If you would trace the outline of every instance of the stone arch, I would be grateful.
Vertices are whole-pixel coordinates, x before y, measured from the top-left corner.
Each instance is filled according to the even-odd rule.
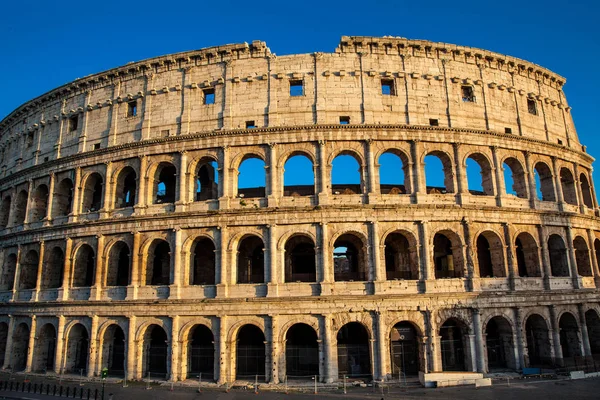
[[[378,160],[380,193],[383,194],[408,194],[412,193],[412,188],[410,180],[411,175],[410,170],[411,165],[409,156],[402,150],[394,148],[390,148],[380,153],[377,159]],[[396,160],[399,160],[400,164],[399,170],[387,171],[387,168],[392,169],[397,162]],[[392,175],[394,177],[399,176],[395,179],[392,179]]]
[[[436,232],[433,237],[433,263],[435,270],[435,279],[448,278],[462,278],[464,275],[464,259],[462,249],[462,243],[459,235],[452,231],[447,229]]]
[[[151,377],[153,374],[160,379],[165,379],[169,371],[168,366],[169,347],[170,341],[167,330],[161,325],[152,323],[147,326],[142,336],[143,355],[142,360],[142,375]]]
[[[560,179],[562,188],[563,196],[564,201],[569,204],[576,205],[578,204],[577,193],[575,185],[575,180],[572,173],[570,169],[564,167],[560,169]]]
[[[171,162],[163,161],[158,163],[154,172],[153,178],[152,193],[153,203],[155,204],[174,203],[176,199],[177,173],[176,167]]]
[[[25,189],[18,192],[16,197],[13,211],[12,216],[12,225],[15,226],[22,225],[25,221],[28,199],[28,193]]]
[[[3,198],[1,203],[0,204],[0,227],[4,229],[8,226],[9,219],[10,215],[11,205],[11,197],[7,195]]]
[[[95,275],[95,268],[96,256],[94,251],[89,244],[83,243],[75,251],[74,265],[73,269],[72,286],[75,287],[90,287],[94,285]]]
[[[195,238],[191,246],[190,257],[190,272],[189,285],[214,285],[216,282],[215,278],[216,270],[216,248],[212,238],[205,236],[202,236]]]
[[[113,286],[128,286],[130,282],[131,254],[129,246],[124,240],[117,240],[109,246],[108,255],[108,259],[106,273],[106,286],[112,287]]]
[[[353,150],[343,150],[338,152],[331,160],[331,182],[332,194],[340,195],[362,194],[365,190],[365,177],[363,172],[364,164],[362,156],[357,152]],[[355,168],[359,176],[353,176],[350,180],[350,168]]]
[[[202,374],[203,379],[214,379],[215,373],[215,358],[214,335],[211,329],[206,325],[199,323],[195,323],[189,330],[186,338],[187,348],[187,378],[196,378],[198,374]]]
[[[516,157],[507,157],[503,162],[502,166],[504,173],[505,190],[507,194],[513,194],[520,198],[527,198],[528,196],[527,181],[525,171],[521,162]]]
[[[30,203],[29,222],[37,222],[42,220],[46,217],[47,213],[48,202],[49,192],[48,187],[44,184],[39,184],[35,189],[31,197]]]
[[[137,179],[136,170],[131,166],[126,166],[117,173],[115,193],[115,208],[122,208],[135,206],[136,201]]]
[[[582,236],[578,236],[573,240],[573,245],[575,252],[575,256],[577,269],[579,276],[586,276],[590,277],[593,276],[592,269],[590,261],[590,254],[588,246],[586,241]]]
[[[439,327],[440,347],[442,362],[442,371],[467,371],[468,361],[468,354],[469,344],[467,340],[467,334],[469,330],[468,326],[461,320],[454,317],[450,317]]]
[[[25,370],[29,351],[28,345],[29,347],[30,328],[28,324],[24,322],[18,324],[13,333],[12,344],[12,351],[10,363],[13,372],[17,372]]]
[[[265,282],[265,267],[264,254],[265,246],[261,237],[251,234],[243,236],[240,240],[238,245],[237,264],[237,283],[252,283],[256,284]]]
[[[386,273],[386,280],[402,279],[411,280],[419,279],[419,270],[418,249],[415,237],[412,232],[404,230],[396,230],[386,233],[383,241],[385,248],[384,252]]]
[[[46,323],[40,328],[34,345],[32,365],[32,370],[36,372],[56,371],[55,362],[57,338],[57,334],[55,326],[50,323]]]
[[[566,277],[570,276],[567,255],[567,249],[564,241],[562,237],[556,234],[551,234],[548,239],[548,249],[551,267],[551,272],[552,276],[559,277]]]
[[[534,171],[535,179],[536,177],[537,195],[538,199],[544,201],[556,201],[554,186],[553,177],[551,170],[545,162],[540,161],[535,164]]]
[[[553,364],[552,353],[548,324],[545,318],[538,314],[532,313],[525,318],[525,330],[527,346],[528,362],[528,366],[548,366]]]
[[[236,180],[237,196],[241,198],[264,198],[266,195],[266,186],[267,172],[265,159],[261,156],[255,153],[248,153],[239,158],[239,164],[237,164],[237,176]]]
[[[338,359],[338,373],[344,375],[354,378],[370,379],[372,374],[370,343],[371,336],[368,328],[360,322],[349,322],[340,327],[336,335]]]
[[[96,172],[93,172],[86,177],[84,181],[82,197],[82,213],[91,212],[96,212],[103,208],[103,193],[104,184],[102,175]]]
[[[513,329],[510,320],[503,316],[497,315],[490,318],[485,325],[485,333],[487,353],[487,362],[488,370],[508,368],[515,370],[517,369],[517,363],[514,349],[516,344],[513,341]]]
[[[52,214],[52,218],[66,216],[72,212],[73,192],[74,186],[72,180],[68,178],[63,178],[55,187],[55,191],[53,195]]]
[[[158,238],[154,238],[150,243],[147,250],[147,255],[145,269],[145,285],[166,285],[170,284],[171,278],[171,247],[168,241]]]
[[[515,239],[515,249],[517,265],[519,277],[541,277],[541,271],[539,257],[539,248],[537,243],[533,236],[527,232],[520,232]]]
[[[586,327],[587,327],[591,353],[595,356],[600,354],[600,317],[598,311],[594,309],[590,309],[585,312],[585,317]]]
[[[236,379],[250,379],[258,376],[266,378],[266,359],[265,336],[263,330],[254,324],[245,324],[238,328],[235,343],[235,363]]]
[[[63,282],[65,258],[63,249],[59,246],[54,246],[45,252],[45,261],[43,266],[41,288],[44,289],[52,289],[61,287]]]
[[[315,194],[315,188],[314,159],[311,155],[304,151],[295,151],[289,153],[283,166],[283,196],[306,196]]]
[[[105,327],[101,335],[98,336],[102,338],[100,354],[101,352],[101,357],[100,364],[108,368],[108,374],[112,376],[117,376],[121,377],[125,375],[127,358],[126,354],[127,350],[126,339],[126,334],[123,328],[117,323],[110,321],[107,327]]]
[[[318,335],[316,330],[310,325],[303,323],[295,323],[286,329],[285,338],[285,369],[287,377],[293,379],[310,377],[319,375],[319,354]]]
[[[581,173],[579,178],[581,191],[584,205],[589,208],[593,208],[593,203],[591,187],[589,183],[589,181],[585,173]]]
[[[482,153],[476,152],[468,155],[465,159],[464,165],[467,177],[468,187],[469,193],[476,195],[486,195],[490,196],[494,195],[494,176],[492,172],[492,163],[487,156]],[[473,167],[473,163],[477,164],[479,168],[480,178],[476,180],[473,176],[475,170]],[[469,183],[477,181],[479,183],[473,186]],[[468,161],[472,159],[472,162]]]
[[[577,364],[577,358],[582,356],[582,344],[580,338],[580,331],[578,322],[575,316],[569,312],[564,312],[559,318],[559,331],[560,345],[562,350],[563,362],[568,366]]]
[[[419,371],[422,371],[422,361],[424,357],[423,349],[421,345],[422,334],[418,326],[413,321],[402,320],[393,324],[389,330],[390,349],[391,361],[391,369],[392,377],[403,375],[408,376],[418,375]]]
[[[311,236],[299,233],[295,234],[288,238],[285,244],[284,260],[285,270],[285,282],[316,282],[316,267],[317,265],[315,243]]]
[[[499,235],[492,231],[488,230],[482,232],[476,236],[476,251],[480,277],[503,278],[507,276],[504,253],[504,245]]]
[[[434,150],[425,154],[422,161],[425,169],[424,173],[427,192],[432,194],[441,193],[455,193],[454,182],[454,167],[452,161],[452,157],[444,151]],[[438,175],[438,174],[444,176],[444,186],[442,187],[430,185],[432,177]],[[432,161],[442,167],[440,172],[437,165],[434,167],[438,170],[436,173],[427,167],[428,158],[431,166]]]
[[[22,258],[20,262],[20,266],[19,289],[26,290],[31,290],[36,288],[38,268],[39,266],[39,257],[37,251],[33,250],[29,250]]]
[[[282,342],[286,340],[287,333],[289,329],[293,326],[297,324],[303,324],[308,326],[312,328],[317,334],[317,336],[320,336],[321,330],[319,326],[319,322],[316,317],[312,318],[308,318],[305,316],[294,316],[281,325],[279,331],[275,333],[275,341]]]
[[[5,257],[2,269],[2,274],[0,277],[0,290],[13,290],[16,270],[17,264],[17,255],[14,253],[10,253]]]
[[[198,160],[194,168],[194,201],[216,200],[219,196],[219,168],[217,159],[211,156],[204,156]]]
[[[89,336],[87,328],[81,323],[78,322],[71,325],[66,334],[67,340],[64,364],[65,372],[75,374],[79,374],[82,369],[84,374],[85,374],[87,370],[89,347]]]
[[[334,280],[338,282],[343,281],[365,281],[369,280],[369,268],[367,248],[367,240],[362,233],[353,231],[349,231],[338,234],[334,237],[332,245],[333,253]]]

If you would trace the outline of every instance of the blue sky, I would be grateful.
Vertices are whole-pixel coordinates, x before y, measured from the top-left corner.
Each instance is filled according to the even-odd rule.
[[[593,156],[600,157],[600,140],[597,133],[597,119],[600,115],[600,81],[597,76],[600,69],[600,0],[559,1],[554,0],[505,1],[390,1],[386,0],[329,2],[319,1],[288,2],[284,1],[242,2],[228,0],[186,2],[104,0],[99,2],[23,0],[19,1],[3,0],[0,4],[0,83],[4,89],[0,101],[0,120],[24,102],[69,81],[133,61],[170,53],[224,44],[264,40],[275,54],[333,52],[342,35],[393,36],[439,41],[483,48],[528,60],[550,69],[566,78],[565,94],[573,110],[576,127],[581,141]],[[600,171],[595,174],[596,187],[600,188]]]

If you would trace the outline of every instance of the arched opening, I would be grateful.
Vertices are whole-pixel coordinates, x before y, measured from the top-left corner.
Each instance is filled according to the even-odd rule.
[[[144,334],[143,341],[144,349],[143,374],[151,379],[153,373],[156,378],[165,379],[168,371],[167,365],[168,351],[168,337],[164,329],[158,325],[152,323],[146,330]]]
[[[337,334],[338,360],[338,374],[341,376],[346,376],[354,378],[360,378],[369,379],[371,376],[371,359],[369,341],[369,333],[363,325],[357,322],[351,322],[341,327]]]
[[[237,267],[238,275],[237,279],[238,283],[264,283],[264,243],[260,237],[252,235],[250,235],[243,238],[240,242],[238,248]]]
[[[354,154],[342,152],[333,159],[332,164],[331,176],[332,190],[332,194],[340,195],[362,194],[363,192],[362,184],[363,180],[362,174],[362,170],[359,159]]]
[[[12,365],[12,371],[17,372],[25,370],[29,350],[28,345],[30,334],[30,329],[26,323],[20,323],[17,327],[13,333],[12,350],[10,365]]]
[[[365,260],[365,255],[364,244],[360,238],[352,234],[343,234],[336,239],[334,243],[333,259],[334,271],[334,280],[338,282],[343,281],[364,281],[368,280],[368,275],[367,266]]]
[[[33,371],[38,372],[55,371],[54,361],[55,363],[55,353],[57,336],[55,327],[49,323],[42,326],[36,339],[34,347],[32,369]]]
[[[38,267],[39,265],[39,257],[37,251],[33,250],[29,250],[22,259],[20,263],[20,280],[19,289],[24,290],[31,290],[36,288]]]
[[[218,186],[218,165],[216,161],[210,158],[202,158],[198,164],[195,174],[195,201],[204,201],[217,199],[219,195]]]
[[[116,181],[115,202],[115,208],[120,208],[131,207],[136,203],[136,199],[137,176],[134,169],[128,166],[122,169],[119,173]]]
[[[65,368],[65,372],[76,374],[85,374],[87,370],[88,353],[89,345],[89,336],[86,328],[82,324],[77,323],[69,330],[66,353],[64,362]]]
[[[479,271],[480,277],[484,278],[488,277],[493,278],[506,277],[506,270],[504,260],[504,247],[502,242],[496,234],[490,231],[487,231],[480,234],[477,238],[476,242]]]
[[[50,289],[62,287],[63,278],[64,260],[64,252],[60,247],[56,246],[46,253],[46,259],[43,267],[41,287],[43,289]]]
[[[0,322],[0,366],[4,365],[6,350],[7,343],[8,339],[8,324],[4,322]]]
[[[449,319],[440,327],[440,341],[442,360],[442,371],[466,371],[466,367],[465,336],[468,331],[462,322],[454,319]]]
[[[585,319],[588,332],[591,353],[593,354],[596,361],[598,359],[597,355],[600,355],[600,318],[598,314],[595,310],[591,309],[585,313]]]
[[[565,365],[576,365],[576,358],[582,356],[582,351],[581,342],[579,336],[580,335],[578,323],[573,314],[566,312],[559,318],[559,330],[560,342],[563,358]]]
[[[311,160],[306,156],[302,154],[296,154],[288,158],[284,165],[284,196],[303,196],[314,195],[315,191],[314,166]]]
[[[16,254],[12,253],[4,257],[6,257],[3,264],[0,285],[0,290],[6,290],[4,291],[12,290],[14,286],[15,274],[16,272],[17,258]]]
[[[77,251],[75,261],[73,276],[73,287],[90,287],[94,285],[95,271],[95,253],[91,246],[83,243]]]
[[[414,280],[419,278],[419,268],[417,258],[416,246],[411,246],[406,236],[399,232],[392,232],[385,238],[385,253],[386,279],[389,280],[399,279]]]
[[[103,190],[103,180],[101,175],[97,173],[93,173],[87,178],[83,189],[83,193],[82,212],[96,212],[102,208]]]
[[[504,178],[506,194],[510,194],[520,198],[527,198],[527,183],[524,170],[522,164],[515,158],[509,157],[503,162]]]
[[[466,172],[469,192],[473,195],[487,195],[489,196],[494,195],[494,191],[493,176],[490,164],[487,158],[483,155],[479,153],[474,153],[469,156],[466,161]]]
[[[286,371],[286,375],[289,379],[309,377],[319,375],[319,362],[318,339],[317,334],[311,326],[302,323],[298,323],[289,328],[286,334],[286,349],[285,353]]]
[[[167,162],[161,162],[156,169],[155,173],[154,204],[171,203],[175,203],[176,188],[177,178],[176,180],[177,172],[175,166]]]
[[[198,238],[192,246],[191,264],[190,273],[190,285],[215,285],[215,271],[216,267],[215,254],[215,246],[212,240],[208,238]]]
[[[453,168],[450,157],[446,153],[439,151],[435,151],[428,153],[424,159],[424,164],[426,188],[427,193],[434,194],[454,193]]]
[[[567,256],[567,250],[564,243],[563,239],[557,234],[550,235],[548,242],[548,249],[550,258],[551,270],[552,276],[559,277],[570,277]]]
[[[37,186],[33,193],[30,204],[30,211],[29,222],[37,222],[42,220],[46,217],[47,213],[48,199],[49,191],[47,186],[42,184],[42,185]]]
[[[573,244],[574,248],[578,274],[581,276],[592,276],[592,270],[590,260],[589,250],[586,241],[580,235],[574,239]]]
[[[11,205],[11,197],[9,196],[5,196],[0,204],[0,227],[3,228],[3,229],[7,227],[9,220]]]
[[[580,186],[583,198],[583,202],[585,206],[589,208],[593,208],[593,204],[591,188],[588,180],[586,175],[582,173],[581,175],[580,173]]]
[[[518,270],[519,277],[541,277],[541,273],[538,248],[534,238],[529,233],[523,232],[518,235],[515,241],[515,248]]]
[[[160,239],[156,239],[152,243],[149,248],[148,252],[146,270],[146,285],[168,285],[170,282],[171,259],[170,246],[168,242]]]
[[[419,334],[413,325],[409,322],[399,322],[392,327],[390,338],[391,346],[392,376],[396,377],[401,375],[412,376],[418,375],[420,368],[420,360],[422,356],[419,344]]]
[[[189,333],[188,364],[188,377],[195,378],[198,374],[202,374],[202,379],[212,379],[214,376],[214,337],[212,331],[207,327],[203,325],[195,325]]]
[[[461,248],[459,244],[454,245],[453,241],[448,236],[455,237],[456,242],[458,239],[453,232],[445,231],[447,232],[436,233],[433,240],[434,248],[433,253],[436,279],[449,278],[463,278],[463,258],[461,252]]]
[[[578,204],[577,194],[573,175],[569,169],[563,167],[560,171],[560,179],[562,188],[563,196],[564,201],[569,204],[576,205]]]
[[[256,375],[263,377],[265,376],[265,337],[261,329],[253,325],[248,324],[241,327],[237,334],[236,359],[236,379],[254,379]]]
[[[112,246],[110,250],[107,268],[106,286],[125,286],[129,285],[130,265],[131,260],[129,247],[124,241],[119,241]]]
[[[315,246],[313,240],[309,237],[305,235],[294,235],[285,243],[285,282],[316,282],[316,263]]]
[[[548,366],[552,365],[552,356],[550,340],[548,328],[545,320],[540,315],[534,314],[529,316],[525,324],[527,345],[527,351],[529,359],[529,367],[542,366]]]
[[[259,157],[252,155],[247,155],[242,161],[239,167],[238,182],[238,197],[243,198],[262,198],[266,196],[266,173],[265,162]]]
[[[111,324],[106,330],[103,335],[102,360],[102,365],[107,367],[109,375],[114,376],[124,376],[124,372],[126,368],[126,353],[125,348],[126,344],[124,331],[118,324]]]
[[[537,195],[538,199],[544,201],[556,201],[555,193],[554,191],[553,176],[551,171],[547,164],[542,162],[538,162],[535,166],[534,173],[536,183],[536,187]]]
[[[21,225],[25,222],[26,210],[27,210],[28,192],[25,190],[21,190],[16,197],[13,213],[13,220],[12,225],[15,226]]]
[[[388,150],[380,156],[378,161],[379,165],[379,170],[380,190],[381,194],[402,194],[411,193],[412,191],[410,183],[409,164],[408,157],[402,152],[394,150]]]
[[[73,191],[73,184],[71,179],[65,178],[56,185],[55,192],[53,196],[52,213],[52,218],[57,217],[66,216],[72,211]]]
[[[512,328],[508,320],[503,317],[497,316],[489,320],[485,329],[487,354],[488,369],[491,371],[495,369],[516,368]]]

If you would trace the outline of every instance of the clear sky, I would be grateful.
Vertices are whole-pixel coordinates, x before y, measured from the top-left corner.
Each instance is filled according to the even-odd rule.
[[[104,0],[91,2],[67,0],[0,0],[0,85],[4,88],[0,101],[0,120],[24,102],[72,80],[134,61],[166,54],[218,45],[263,40],[275,54],[333,52],[342,35],[382,36],[387,35],[452,43],[482,48],[525,59],[543,66],[567,78],[565,92],[573,113],[580,140],[594,157],[600,157],[600,143],[597,124],[600,112],[600,0],[456,1],[393,1],[389,0],[337,1],[206,1]],[[595,172],[596,187],[600,189],[600,172]]]

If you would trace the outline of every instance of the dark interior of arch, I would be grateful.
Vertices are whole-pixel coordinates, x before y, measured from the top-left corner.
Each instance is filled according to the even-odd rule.
[[[585,206],[589,208],[593,208],[593,204],[591,188],[588,180],[585,174],[581,173],[583,174],[580,174],[580,185],[583,198],[583,202]]]
[[[41,220],[45,218],[47,213],[48,199],[49,192],[47,186],[42,184],[37,187],[34,191],[31,200],[30,211],[30,215],[29,220],[32,222],[36,222]]]
[[[217,199],[219,195],[218,190],[218,167],[216,161],[208,159],[201,161],[196,171],[196,184],[195,201],[201,201]]]
[[[513,336],[511,327],[509,322],[503,317],[497,317],[491,318],[486,327],[485,333],[487,353],[488,369],[516,368],[514,353]]]
[[[56,341],[57,337],[56,330],[52,324],[45,324],[40,330],[34,346],[32,369],[35,372],[44,372],[48,371],[52,372],[55,368],[54,364],[56,352]]]
[[[84,244],[78,249],[75,261],[73,279],[73,287],[90,287],[94,285],[95,257],[95,253],[91,246]]]
[[[137,178],[136,173],[134,169],[130,167],[125,167],[119,174],[117,179],[116,194],[116,202],[115,207],[118,208],[130,207],[134,205],[136,201],[136,194]]]
[[[37,275],[39,263],[39,259],[38,254],[35,250],[29,250],[23,257],[20,263],[20,289],[27,290],[35,289],[36,287]]]
[[[544,201],[556,201],[554,189],[553,177],[550,169],[544,162],[540,162],[535,165],[535,174],[537,175],[538,193],[538,199]]]
[[[265,283],[264,268],[264,242],[257,236],[248,236],[242,239],[238,247],[238,255],[237,259],[238,271],[238,283]]]
[[[215,285],[215,274],[216,268],[215,259],[215,246],[212,240],[206,238],[202,238],[195,243],[192,253],[192,261],[190,271],[192,274],[190,284],[195,285]]]
[[[188,365],[188,377],[195,378],[201,373],[202,375],[202,379],[208,379],[214,377],[214,337],[211,330],[206,325],[196,325],[190,333],[190,339],[188,353],[189,360]]]
[[[170,250],[170,246],[168,242],[164,240],[156,240],[151,246],[148,256],[148,260],[146,280],[146,285],[168,285],[170,282],[171,257]]]
[[[434,247],[433,251],[435,271],[435,275],[436,279],[445,278],[458,278],[463,276],[462,266],[456,265],[457,257],[455,257],[451,240],[444,234],[440,233],[436,233],[433,241]]]
[[[16,273],[17,257],[15,253],[11,253],[7,255],[6,254],[2,268],[2,274],[0,277],[0,290],[12,290],[14,286],[15,274]]]
[[[416,260],[416,256],[415,249],[411,249],[409,242],[403,234],[397,232],[393,232],[388,235],[385,240],[385,254],[386,276],[387,280],[402,279],[411,280],[418,279],[419,275],[418,270],[418,264]]]
[[[285,354],[286,360],[286,375],[291,379],[319,375],[319,365],[318,338],[316,332],[311,326],[302,323],[298,323],[289,328],[286,334],[286,350]]]
[[[9,220],[11,204],[11,197],[9,196],[5,196],[0,204],[0,227],[5,228],[7,227]]]
[[[563,359],[566,365],[574,365],[576,361],[575,357],[582,357],[581,346],[581,342],[579,338],[580,333],[577,321],[573,315],[567,312],[560,317],[559,324],[559,336]]]
[[[419,344],[419,334],[413,325],[409,322],[398,322],[392,329],[390,336],[391,357],[392,365],[392,376],[397,377],[403,374],[407,376],[413,376],[418,375],[420,369],[420,361],[423,355],[421,347]]]
[[[369,342],[369,333],[363,325],[357,322],[351,322],[345,325],[337,332],[338,352],[338,370],[339,374],[346,375],[350,377],[361,378],[369,378],[371,374],[371,368]]]
[[[588,331],[588,335],[590,344],[591,352],[594,356],[600,354],[600,318],[598,314],[595,310],[591,309],[585,312],[585,318],[586,324]]]
[[[559,277],[566,277],[570,276],[567,257],[567,250],[564,243],[563,239],[558,235],[554,234],[549,237],[548,243],[548,249],[550,257],[551,270],[552,276]]]
[[[571,171],[566,168],[561,168],[560,174],[560,178],[563,194],[563,198],[566,203],[574,205],[578,205],[577,193],[576,191],[574,179]]]
[[[46,289],[50,289],[62,287],[64,263],[64,251],[59,247],[54,245],[46,254],[46,261],[43,267],[41,288]]]
[[[522,165],[517,159],[510,157],[505,160],[503,164],[505,183],[505,189],[507,194],[513,194],[520,198],[528,198],[527,181]]]
[[[66,178],[61,181],[56,187],[53,199],[52,212],[54,217],[66,216],[72,211],[73,191],[73,184],[70,179]]]
[[[17,194],[16,198],[13,211],[14,211],[13,216],[13,221],[12,225],[16,226],[24,223],[26,214],[28,197],[28,191],[22,190]]]
[[[254,378],[257,374],[261,377],[265,377],[265,337],[262,331],[257,327],[253,325],[244,325],[239,331],[237,337],[236,360],[236,378]]]
[[[102,177],[99,174],[95,173],[88,177],[86,184],[84,188],[82,208],[82,212],[94,212],[100,210],[102,207],[103,183]]]
[[[334,281],[364,281],[368,280],[367,268],[365,267],[363,243],[359,238],[351,234],[342,234],[334,243],[333,261],[334,267]]]
[[[546,366],[553,365],[553,363],[549,333],[547,325],[543,318],[535,313],[528,318],[525,325],[527,345],[528,363],[529,367],[542,366]]]
[[[131,260],[129,247],[124,241],[119,241],[113,245],[110,251],[109,256],[107,272],[107,286],[127,286],[129,283],[129,278],[130,264]]]
[[[175,166],[169,163],[161,163],[157,169],[156,174],[156,186],[155,191],[156,195],[155,200],[155,204],[168,203],[175,203],[176,185],[176,174],[177,172]]]
[[[5,356],[7,343],[8,339],[8,324],[3,322],[0,322],[0,365],[4,365]]]
[[[589,250],[586,241],[581,237],[576,237],[573,244],[574,248],[578,274],[581,276],[593,276],[591,267]]]
[[[157,325],[151,325],[146,331],[144,344],[146,347],[146,362],[145,369],[146,373],[158,374],[154,376],[160,379],[164,379],[167,372],[168,339],[165,329]]]
[[[29,342],[30,330],[28,326],[24,323],[20,323],[15,330],[13,336],[12,349],[12,353],[10,363],[14,372],[22,371],[25,369],[28,355],[29,351],[28,342]]]
[[[126,359],[125,348],[125,335],[123,330],[119,325],[114,324],[107,328],[104,336],[103,363],[107,366],[109,375],[114,376],[124,376]]]
[[[85,374],[87,370],[89,347],[89,338],[87,330],[82,324],[75,324],[70,330],[68,335],[66,359],[65,362],[65,368],[67,372],[75,374]]]
[[[462,324],[457,321],[450,319],[444,323],[440,329],[440,341],[442,360],[442,367],[443,371],[466,371],[466,356],[465,349],[466,347],[464,342],[466,333]]]
[[[539,260],[538,246],[532,236],[527,233],[520,233],[515,240],[515,248],[518,271],[519,277],[541,277],[541,270]]]
[[[286,242],[285,249],[285,282],[316,282],[316,269],[315,248],[314,243],[311,238],[303,235],[295,235]]]

